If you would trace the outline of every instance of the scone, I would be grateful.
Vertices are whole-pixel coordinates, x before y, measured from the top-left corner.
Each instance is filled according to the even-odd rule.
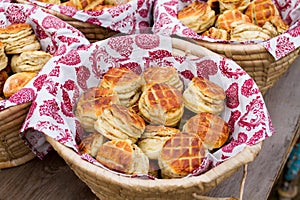
[[[26,72],[24,71],[32,72],[36,72],[40,71],[43,67],[49,60],[51,57],[52,59],[52,55],[41,50],[36,50],[34,51],[29,51],[21,52],[23,53],[17,55],[13,55],[11,61],[11,67],[14,73],[15,72]]]
[[[289,29],[289,25],[285,23],[281,17],[282,16],[276,15],[271,17],[270,16],[270,20],[269,22],[276,28],[278,35],[279,35],[285,32]]]
[[[223,13],[219,15],[216,21],[215,26],[217,28],[223,29],[230,33],[231,29],[231,25],[233,22],[237,22],[239,21],[249,23],[251,23],[251,21],[249,17],[241,12],[242,11],[236,10],[228,10]]]
[[[184,92],[183,95],[183,99],[185,107],[191,111],[195,113],[208,112],[215,114],[220,114],[223,110],[226,96],[225,92],[222,87],[221,87],[215,83],[205,78],[199,77],[194,77],[190,82],[187,88]]]
[[[120,104],[113,104],[105,109],[95,122],[94,126],[95,130],[103,135],[107,138],[111,140],[120,139],[128,139],[135,143],[141,136],[145,129],[145,123],[143,119],[139,115],[135,113],[130,111],[129,109],[124,106]]]
[[[111,105],[116,103],[120,103],[119,100],[118,96],[114,93],[114,91],[108,88],[104,88],[92,87],[83,92],[84,93],[80,96],[76,106],[75,113],[75,114],[79,121],[82,127],[83,128],[88,132],[93,132],[95,131],[94,126],[94,124],[98,117],[103,111],[105,108]]]
[[[228,40],[229,38],[229,34],[226,30],[213,27],[210,28],[206,31],[203,33],[202,34],[203,36],[207,36],[211,38],[223,40]]]
[[[115,5],[113,6],[125,4],[131,1],[132,0],[104,0],[104,4],[107,5]]]
[[[31,80],[35,77],[37,73],[35,72],[18,72],[20,73],[16,73],[8,77],[4,84],[3,89],[3,93],[6,98],[8,98],[20,90]]]
[[[147,122],[151,124],[170,126],[173,127],[177,125],[181,119],[184,109],[182,94],[179,90],[172,86],[168,85],[164,83],[159,83],[161,84],[156,83],[148,87],[142,94],[139,100],[139,111],[141,115],[145,120]]]
[[[103,144],[99,149],[96,158],[96,160],[111,170],[127,174],[147,174],[149,170],[149,161],[148,157],[144,154],[138,146],[134,144],[129,140],[112,140]]]
[[[6,67],[8,63],[8,58],[5,53],[4,49],[4,45],[0,40],[0,71],[6,68]]]
[[[247,8],[250,3],[250,0],[217,0],[219,1],[220,11],[222,13],[226,11],[227,10],[232,10],[236,9],[242,12]]]
[[[157,66],[153,66],[146,69],[145,70],[142,75],[143,87],[143,88],[155,83],[165,83],[169,85],[173,86],[182,92],[183,90],[183,84],[179,77],[177,70],[173,67],[167,66],[163,67]]]
[[[101,134],[97,132],[93,132],[87,136],[80,142],[78,146],[81,153],[83,154],[85,153],[91,155],[92,157],[96,157],[99,149],[100,147],[101,146],[107,141],[105,137]]]
[[[179,132],[166,141],[163,146],[158,159],[158,163],[161,170],[161,174],[163,178],[180,178],[186,176],[191,173],[198,168],[201,164],[203,160],[207,155],[208,151],[203,144],[202,141],[198,135],[184,132]]]
[[[178,12],[178,19],[185,25],[190,28],[197,33],[202,33],[214,24],[216,18],[215,11],[211,9],[211,8],[206,2],[194,1],[194,2],[188,5]]]
[[[214,114],[203,112],[192,117],[184,124],[183,128],[183,132],[193,133],[198,135],[203,142],[206,148],[210,150],[222,147],[226,142],[228,140],[229,134],[229,128],[228,124],[219,116]]]
[[[180,130],[175,128],[163,126],[161,125],[156,126],[152,125],[147,125],[145,130],[138,142],[137,144],[146,155],[150,159],[158,159],[159,153],[161,150],[164,142],[168,139],[173,135],[179,132],[180,132]]]
[[[230,35],[230,40],[233,41],[241,41],[239,42],[245,41],[249,41],[253,40],[264,41],[271,38],[271,34],[260,27],[254,24],[250,23],[241,23],[237,22],[236,24],[235,22],[231,24],[232,29]]]
[[[1,70],[0,73],[0,96],[3,96],[3,88],[6,81],[8,77],[8,75],[6,71],[5,70]]]
[[[271,17],[280,15],[279,14],[279,12],[276,7],[272,0],[253,0],[249,5],[246,10],[245,13],[251,20],[251,22],[261,27],[268,21],[270,21]]]
[[[120,101],[121,104],[127,107],[129,107],[137,102],[141,92],[142,81],[141,80],[141,76],[140,76],[134,72],[126,68],[110,68],[105,74],[102,79],[100,83],[99,87],[104,88],[110,88],[116,92],[119,97]]]
[[[25,51],[34,50],[39,50],[41,47],[39,42],[36,37],[30,24],[24,23],[21,23],[17,24],[12,24],[0,29],[0,39],[4,45],[6,54],[17,54],[21,53]]]

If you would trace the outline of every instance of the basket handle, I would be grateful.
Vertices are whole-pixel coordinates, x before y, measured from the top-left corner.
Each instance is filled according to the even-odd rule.
[[[245,164],[244,166],[243,175],[240,187],[240,194],[238,199],[233,197],[209,197],[196,194],[198,193],[193,193],[192,195],[194,199],[201,200],[243,200],[243,196],[245,183],[246,179],[247,173],[248,164]]]

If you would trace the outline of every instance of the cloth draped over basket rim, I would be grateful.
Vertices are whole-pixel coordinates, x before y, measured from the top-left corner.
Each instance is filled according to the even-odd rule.
[[[253,147],[255,153],[249,155],[253,160],[261,147],[257,148],[263,140],[271,136],[274,132],[271,121],[261,95],[253,80],[248,76],[246,72],[232,61],[222,57],[202,47],[180,39],[165,37],[166,36],[147,34],[137,34],[128,36],[114,37],[86,46],[82,46],[76,50],[72,50],[60,57],[55,59],[43,68],[36,80],[37,82],[41,82],[40,88],[22,129],[22,135],[30,144],[30,138],[37,139],[38,133],[45,134],[48,139],[53,138],[55,142],[60,143],[67,147],[71,147],[71,151],[82,160],[80,162],[88,162],[82,159],[76,152],[78,151],[76,142],[83,134],[80,126],[73,113],[73,109],[77,99],[82,91],[91,85],[96,85],[99,81],[99,77],[102,77],[108,67],[128,67],[137,72],[141,73],[141,67],[145,66],[149,66],[154,63],[163,65],[174,63],[175,66],[184,66],[195,62],[206,61],[215,58],[212,64],[218,66],[216,70],[222,70],[224,77],[216,72],[212,74],[205,74],[207,70],[197,71],[193,63],[189,70],[178,68],[183,78],[187,81],[190,77],[183,76],[200,73],[204,76],[208,76],[211,79],[218,80],[219,75],[226,80],[228,75],[228,83],[224,83],[229,100],[234,97],[236,101],[228,101],[228,106],[236,109],[233,113],[226,111],[224,116],[234,127],[238,122],[242,128],[241,135],[233,136],[232,141],[223,150],[216,153],[209,159],[215,159],[214,165],[222,164],[221,159],[229,159],[229,155],[235,155],[239,152],[243,152],[245,148]],[[43,144],[41,139],[39,142],[35,141],[35,144],[39,144],[40,150],[37,155],[42,158],[48,149],[43,149]],[[98,178],[93,173],[92,177],[101,181],[101,173],[97,172]],[[238,101],[244,101],[243,106],[248,105],[242,109],[236,107],[240,105]],[[257,118],[256,124],[247,121],[247,119]],[[239,87],[238,81],[240,79],[244,80]],[[94,163],[97,168],[95,161],[90,158],[89,162]],[[71,168],[76,168],[73,163],[69,163]],[[91,187],[84,178],[79,177]],[[213,181],[212,185],[217,184],[219,181]],[[102,188],[108,195],[108,189]],[[237,96],[235,92],[244,93]],[[57,90],[49,90],[49,88],[57,88]],[[243,110],[238,118],[239,110]],[[258,105],[259,109],[254,112],[254,110]],[[83,176],[90,176],[84,172]],[[250,133],[247,129],[253,130]],[[245,163],[239,162],[242,166]],[[142,66],[138,63],[142,61]],[[230,84],[232,80],[235,84]],[[208,57],[202,55],[208,54]],[[92,189],[94,193],[98,192]],[[238,143],[242,141],[246,143]],[[123,177],[119,175],[116,177]],[[179,183],[172,183],[176,185]]]
[[[78,10],[72,7],[68,6],[64,6],[53,4],[44,3],[40,1],[36,0],[12,0],[19,3],[28,4],[32,4],[40,7],[47,10],[47,11],[70,24],[82,32],[90,42],[95,42],[104,39],[108,38],[117,34],[125,34],[142,33],[149,32],[152,18],[152,6],[155,0],[132,0],[126,4],[120,5],[110,8],[106,8],[102,10],[96,11],[92,11]]]
[[[266,41],[260,42],[256,41],[246,42],[237,42],[221,41],[198,35],[196,32],[184,25],[177,19],[178,10],[186,4],[178,0],[174,1],[167,0],[157,1],[154,7],[153,15],[154,19],[153,32],[157,34],[168,35],[174,35],[185,38],[189,38],[190,40],[215,52],[236,62],[255,80],[263,95],[285,72],[288,68],[298,56],[300,51],[300,23],[299,19],[300,13],[300,4],[295,0],[289,1],[277,0],[273,0],[286,21],[291,25],[290,29],[285,33]]]
[[[32,27],[36,34],[36,35],[40,42],[42,50],[46,51],[57,57],[61,56],[70,49],[78,48],[77,46],[90,44],[81,32],[80,32],[73,27],[39,8],[35,8],[30,5],[24,5],[5,2],[0,3],[1,10],[0,14],[2,27],[8,24],[17,23],[29,23]],[[32,152],[31,145],[27,141],[21,138],[20,131],[30,109],[31,103],[35,97],[35,92],[33,88],[37,89],[31,85],[28,89],[27,93],[21,91],[10,98],[5,100],[0,100],[0,150],[1,154],[0,159],[0,168],[8,168],[21,165],[33,159],[36,155]],[[76,36],[77,42],[69,43],[70,35]]]

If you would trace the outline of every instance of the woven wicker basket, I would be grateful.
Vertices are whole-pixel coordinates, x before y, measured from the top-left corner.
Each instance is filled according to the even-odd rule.
[[[194,40],[194,42],[204,47],[205,47],[218,54],[233,60],[245,70],[255,81],[259,88],[261,93],[265,94],[269,88],[271,88],[273,85],[287,70],[298,56],[300,51],[300,48],[297,49],[290,53],[286,56],[276,61],[272,55],[260,44],[233,44],[213,43],[205,41]]]
[[[261,150],[262,142],[251,146],[247,146],[243,151],[200,176],[182,179],[168,179],[146,180],[121,176],[120,176],[88,162],[82,159],[76,152],[55,140],[51,137],[46,135],[47,140],[81,180],[87,184],[95,195],[102,200],[107,199],[169,199],[191,199],[195,198],[202,199],[203,195],[222,181],[230,176],[240,168],[250,162],[252,162]],[[212,52],[195,44],[182,40],[174,38],[172,43],[173,45],[173,55],[175,56],[184,55],[190,57],[200,57],[204,55],[216,55]]]
[[[42,9],[55,16],[61,19],[67,23],[74,27],[83,33],[85,36],[91,43],[108,38],[116,34],[118,34],[118,32],[102,27],[97,25],[84,22],[75,19],[65,15],[53,10],[42,7],[41,6]],[[33,4],[25,0],[13,0],[17,3],[28,4]]]
[[[20,137],[19,132],[26,117],[31,104],[32,103],[26,103],[8,108],[0,112],[0,169],[4,168],[8,168],[18,166],[27,162],[31,160],[35,157],[35,154],[26,146],[24,142]]]

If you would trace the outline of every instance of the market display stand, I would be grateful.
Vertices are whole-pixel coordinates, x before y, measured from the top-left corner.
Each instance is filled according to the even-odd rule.
[[[248,167],[245,185],[243,192],[243,199],[249,200],[254,199],[267,200],[269,195],[285,164],[288,156],[299,135],[300,113],[300,58],[299,56],[289,69],[265,95],[265,101],[271,117],[276,134],[264,141],[262,149],[257,157]],[[45,199],[54,200],[58,199],[63,200],[95,200],[97,198],[85,184],[78,178],[64,161],[53,151],[42,161],[36,158],[26,164],[13,168],[0,170],[0,200],[18,199],[27,200],[35,200]],[[243,175],[243,168],[240,168],[234,175],[224,181],[215,188],[210,191],[206,196],[219,197],[227,197],[232,196],[238,198],[240,194],[240,187]]]

